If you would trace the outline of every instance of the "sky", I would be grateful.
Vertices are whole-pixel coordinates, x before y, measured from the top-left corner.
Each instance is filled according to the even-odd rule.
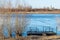
[[[51,7],[51,6],[56,8],[60,8],[60,0],[26,0],[26,2],[27,2],[32,6],[34,7],[32,8],[40,8],[47,7]]]
[[[32,6],[32,8],[37,8],[50,7],[54,7],[60,9],[60,0],[14,0],[10,0],[12,4],[12,6],[16,7],[15,6],[15,5],[17,2],[18,1],[18,3],[23,4],[30,6]],[[0,5],[1,3],[1,1],[2,1],[3,4],[3,0],[2,0],[1,0],[0,1]],[[7,0],[5,0],[5,2],[9,1]],[[6,4],[7,4],[8,3],[6,3]]]

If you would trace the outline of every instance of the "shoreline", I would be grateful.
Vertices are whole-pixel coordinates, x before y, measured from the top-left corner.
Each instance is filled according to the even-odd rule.
[[[0,14],[60,14],[60,10],[56,10],[44,11],[39,10],[37,11],[0,11]]]
[[[39,12],[0,12],[0,14],[60,14],[60,11],[55,12],[57,11],[54,12],[52,11],[41,12],[43,11]]]

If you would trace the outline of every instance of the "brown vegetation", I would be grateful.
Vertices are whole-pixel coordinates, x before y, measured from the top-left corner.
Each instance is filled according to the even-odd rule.
[[[18,6],[14,8],[14,7],[12,7],[12,3],[11,3],[11,0],[8,0],[8,2],[5,2],[5,0],[1,1],[4,3],[0,4],[0,13],[5,13],[6,11],[7,13],[13,13],[13,12],[16,13],[17,12],[18,13],[18,12],[20,13],[23,12],[23,13],[27,13],[27,12],[31,13],[32,12],[32,13],[36,13],[37,12],[37,13],[60,13],[60,9],[55,9],[54,7],[49,8],[48,6],[47,8],[39,8],[39,9],[37,9],[35,8],[35,9],[32,9],[32,7],[30,5],[27,5],[28,3],[26,4],[26,3],[23,3],[24,6],[21,5],[19,0],[18,1],[17,0],[15,6]],[[6,3],[8,4],[6,5]],[[23,1],[25,1],[23,0]],[[26,5],[27,5],[27,6]]]
[[[0,9],[0,12],[20,12],[18,13],[23,12],[38,12],[36,13],[40,12],[41,13],[42,12],[43,13],[47,12],[45,13],[51,13],[49,12],[54,13],[60,13],[60,9],[51,9],[53,10],[49,9],[34,9],[30,8],[22,9],[17,8],[19,9],[16,8],[16,9],[11,8],[13,9]]]

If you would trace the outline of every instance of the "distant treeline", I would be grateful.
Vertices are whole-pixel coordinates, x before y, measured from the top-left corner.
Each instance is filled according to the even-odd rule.
[[[22,9],[19,8],[17,9],[18,8],[14,9],[15,8],[9,9],[4,9],[0,8],[0,12],[22,12],[26,11],[27,12],[31,12],[42,11],[60,11],[60,9],[43,9],[45,8],[41,9],[43,8],[37,9],[28,8]]]

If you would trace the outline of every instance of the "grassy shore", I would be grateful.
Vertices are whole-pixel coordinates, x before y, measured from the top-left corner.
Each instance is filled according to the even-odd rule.
[[[13,14],[11,13],[18,14],[60,14],[60,11],[38,11],[32,12],[34,11],[29,12],[27,11],[23,11],[21,12],[0,12],[0,14]]]
[[[26,37],[16,36],[16,38],[12,38],[10,37],[6,39],[5,38],[0,36],[0,40],[60,40],[60,36],[55,36],[57,35],[53,36],[28,36]]]

